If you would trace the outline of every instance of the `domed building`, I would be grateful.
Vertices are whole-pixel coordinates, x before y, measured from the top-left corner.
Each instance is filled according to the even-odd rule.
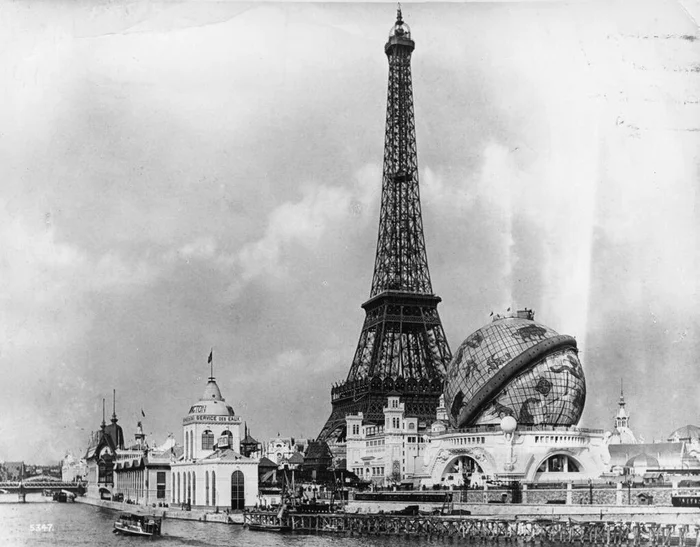
[[[700,444],[700,427],[692,425],[687,425],[673,431],[668,438],[668,442],[686,442],[692,444]]]
[[[532,320],[533,315],[528,309],[513,317],[498,317],[491,323],[473,333],[461,344],[448,368],[445,397],[453,423],[456,427],[496,424],[505,416],[513,416],[520,425],[576,425],[583,411],[586,394],[584,373],[578,358],[576,340],[570,336],[560,335],[551,329]]]
[[[527,309],[505,316],[497,315],[491,322],[468,336],[456,351],[447,371],[444,394],[450,425],[434,427],[424,457],[424,484],[462,485],[466,482],[482,484],[490,480],[527,483],[572,481],[598,477],[606,468],[609,457],[602,430],[578,428],[577,424],[583,412],[586,398],[585,378],[575,339],[534,321],[534,313]]]
[[[255,454],[244,455],[245,425],[241,417],[236,415],[232,406],[225,401],[213,375],[208,380],[202,395],[196,403],[192,405],[183,420],[184,454],[180,460],[172,465],[172,504],[204,508],[228,508],[232,510],[241,510],[257,503],[258,491],[258,460]]]
[[[645,442],[635,436],[629,427],[630,416],[625,407],[624,395],[621,387],[619,409],[615,417],[615,427],[612,432],[606,434],[610,459],[610,472],[617,475],[627,475],[646,480],[655,477],[669,475],[677,477],[687,475],[697,476],[700,472],[700,428],[693,425],[686,425],[675,430],[669,434],[666,441]]]
[[[626,403],[624,398],[624,394],[621,383],[620,399],[618,404],[619,408],[615,418],[615,426],[612,432],[606,434],[608,445],[620,445],[637,444],[639,442],[630,427],[630,416],[626,408]]]

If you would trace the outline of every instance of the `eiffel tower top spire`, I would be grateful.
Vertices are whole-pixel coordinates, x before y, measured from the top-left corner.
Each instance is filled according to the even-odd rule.
[[[410,59],[415,46],[409,27],[403,20],[399,4],[396,21],[390,32],[385,48],[389,63],[389,75],[385,132],[381,207],[375,264],[370,297],[375,296],[385,291],[397,291],[427,294],[432,294],[423,230],[420,200],[413,98]]]

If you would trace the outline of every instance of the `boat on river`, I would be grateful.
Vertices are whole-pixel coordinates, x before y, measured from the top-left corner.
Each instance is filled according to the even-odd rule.
[[[114,524],[114,528],[113,533],[136,536],[157,536],[161,535],[161,525],[162,519],[159,517],[134,513],[122,513]]]
[[[264,523],[248,523],[248,529],[252,531],[257,531],[280,532],[286,532],[291,530],[291,527],[280,524]]]

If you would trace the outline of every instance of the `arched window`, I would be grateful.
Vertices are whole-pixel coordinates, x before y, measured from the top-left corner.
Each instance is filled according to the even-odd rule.
[[[231,510],[242,510],[245,506],[245,497],[244,476],[241,471],[237,470],[232,473],[231,480]]]
[[[557,473],[561,472],[576,473],[580,472],[580,464],[575,460],[569,456],[564,454],[555,454],[543,461],[538,468],[538,472]]]
[[[205,470],[205,505],[208,506],[210,505],[209,501],[210,499],[209,495],[210,493],[209,476],[209,472]]]
[[[190,434],[190,458],[193,459],[194,457],[194,432],[193,430]]]
[[[214,434],[209,430],[205,430],[202,435],[202,450],[212,450],[214,443]]]
[[[216,476],[215,471],[212,471],[211,477],[212,487],[212,495],[211,499],[212,501],[212,505],[216,506],[217,505],[216,496]]]
[[[191,493],[191,474],[189,473],[185,473],[186,481],[187,485],[187,489],[186,491],[187,497],[186,501],[188,504],[191,503],[192,498]]]
[[[181,473],[177,473],[177,503],[181,503],[181,491],[180,487],[181,483],[181,476],[180,478]]]
[[[190,447],[189,440],[189,433],[187,430],[185,433],[185,459],[189,459],[190,458],[189,445]]]

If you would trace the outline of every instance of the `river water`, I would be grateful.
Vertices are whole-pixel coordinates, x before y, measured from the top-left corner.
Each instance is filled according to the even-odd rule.
[[[115,511],[83,504],[50,502],[46,503],[0,503],[0,547],[53,545],[114,547],[127,547],[145,544],[146,538],[120,536],[112,533],[113,524],[117,515]],[[398,537],[352,537],[325,535],[280,534],[267,532],[251,532],[241,526],[165,519],[162,526],[162,537],[158,538],[156,544],[161,547],[182,546],[225,547],[351,547],[397,547],[406,545],[407,539]],[[407,542],[417,546],[427,544],[427,540],[414,539]]]

